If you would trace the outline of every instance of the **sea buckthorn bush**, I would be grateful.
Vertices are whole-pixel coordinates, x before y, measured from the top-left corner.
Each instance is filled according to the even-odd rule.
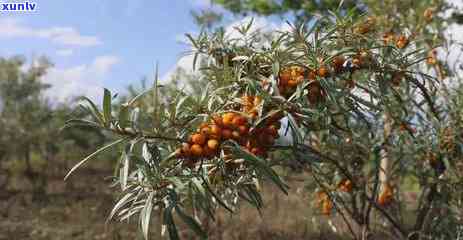
[[[349,12],[331,14],[306,25],[290,25],[289,30],[275,31],[264,36],[251,31],[252,21],[238,28],[241,38],[227,38],[223,31],[204,32],[195,37],[188,35],[193,49],[195,67],[199,69],[198,81],[205,83],[202,94],[190,96],[186,90],[176,89],[168,93],[162,91],[168,87],[155,81],[153,88],[122,104],[114,104],[111,92],[106,89],[101,109],[87,98],[83,107],[92,114],[93,119],[72,119],[67,125],[85,125],[103,129],[113,134],[116,140],[78,163],[68,175],[96,154],[115,146],[123,146],[122,155],[116,167],[115,181],[121,186],[121,196],[109,216],[124,220],[138,214],[141,228],[146,239],[153,211],[158,212],[171,239],[179,239],[176,221],[182,221],[202,238],[207,238],[198,215],[213,219],[218,207],[233,212],[238,211],[241,203],[246,202],[261,210],[263,203],[260,189],[266,181],[275,184],[285,195],[290,187],[277,171],[284,161],[296,161],[307,174],[307,194],[313,198],[314,213],[326,218],[341,218],[351,239],[369,239],[377,232],[384,232],[392,239],[420,239],[427,236],[442,239],[454,239],[462,222],[461,202],[462,192],[462,96],[457,83],[450,86],[445,82],[453,71],[439,55],[437,49],[447,41],[441,34],[443,21],[438,13],[445,10],[443,2],[435,1],[433,5],[417,8],[407,16],[389,9],[370,8],[367,15],[357,16]],[[411,202],[405,198],[408,191],[414,191],[420,196]],[[289,154],[289,158],[275,161],[274,152]],[[408,209],[412,217],[403,218],[404,209]],[[458,82],[459,77],[455,75],[451,78]]]

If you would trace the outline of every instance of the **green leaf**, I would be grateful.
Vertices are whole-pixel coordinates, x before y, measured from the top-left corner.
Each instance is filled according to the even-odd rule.
[[[158,80],[159,75],[158,72],[158,64],[156,63],[155,71],[154,75],[153,92],[154,90],[153,97],[153,109],[154,107],[153,116],[154,126],[157,127],[159,127],[161,118],[160,113],[158,113],[159,109],[159,102],[158,91],[159,93]]]
[[[129,173],[130,161],[134,146],[138,141],[139,140],[135,139],[128,144],[126,146],[122,155],[122,157],[121,162],[122,166],[120,169],[120,175],[119,173],[120,178],[119,181],[121,185],[121,190],[125,190],[127,186],[128,177]]]
[[[199,46],[195,40],[190,34],[186,33],[185,36],[189,39],[193,46],[197,49],[199,49]]]
[[[119,126],[123,129],[127,127],[128,127],[129,121],[129,108],[127,104],[122,104],[120,108],[119,115]]]
[[[132,200],[131,197],[135,194],[132,192],[127,194],[123,197],[116,203],[107,219],[107,222],[109,222],[119,210],[122,207],[127,203]]]
[[[152,211],[153,205],[154,192],[150,192],[150,194],[147,199],[145,205],[140,214],[140,218],[142,231],[143,233],[144,239],[148,240],[148,233],[150,220]]]
[[[112,119],[112,115],[111,117],[112,112],[111,99],[112,101],[111,92],[107,89],[105,87],[104,92],[103,104],[104,122],[106,127],[109,127]]]
[[[286,194],[288,194],[287,190],[289,187],[284,183],[283,182],[276,172],[267,164],[267,161],[248,152],[243,150],[242,149],[237,143],[233,142],[230,143],[234,145],[234,150],[238,156],[243,158],[246,161],[253,165],[265,175],[270,178],[271,181],[280,188],[280,190],[284,192]]]
[[[209,186],[206,180],[202,177],[203,182],[206,189],[215,199],[219,204],[231,213],[233,213],[233,210],[218,196],[213,191]]]
[[[182,209],[177,205],[176,204],[175,209],[181,220],[186,223],[201,239],[207,239],[207,235],[203,230],[198,222],[193,218],[184,213]]]
[[[94,122],[88,120],[82,119],[71,119],[67,121],[66,122],[64,126],[59,130],[61,131],[65,129],[77,126],[85,126],[95,128],[100,128],[101,126]]]
[[[171,240],[179,240],[178,232],[174,221],[173,219],[172,212],[174,205],[172,205],[170,204],[164,211],[164,223],[167,227],[168,233],[169,231],[169,236]]]
[[[90,112],[95,119],[96,120],[102,125],[104,125],[104,120],[103,115],[99,110],[93,101],[86,97],[82,97],[82,100],[86,101],[90,106]]]
[[[192,182],[196,187],[200,193],[204,196],[205,196],[206,192],[199,179],[195,178],[192,178]]]
[[[102,152],[116,145],[125,141],[127,139],[123,138],[115,141],[99,149],[82,160],[71,169],[67,174],[64,179],[65,180],[78,168],[88,161],[89,160],[97,155]]]

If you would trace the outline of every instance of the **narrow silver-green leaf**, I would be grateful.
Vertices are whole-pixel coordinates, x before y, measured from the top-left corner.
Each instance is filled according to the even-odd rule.
[[[152,211],[153,205],[154,192],[151,192],[146,201],[145,206],[142,211],[140,215],[141,221],[141,226],[144,238],[144,239],[148,240],[148,234],[150,219]]]
[[[112,115],[111,117],[112,111],[111,101],[112,99],[111,92],[107,89],[105,87],[104,91],[103,106],[104,122],[106,127],[110,126],[110,123],[112,119]]]
[[[107,222],[110,221],[119,210],[122,207],[131,200],[131,197],[135,194],[133,193],[132,192],[127,194],[123,197],[116,203],[107,219]]]
[[[102,152],[122,142],[126,140],[125,137],[124,139],[120,139],[113,142],[99,149],[82,160],[73,167],[67,174],[64,179],[65,180],[78,168],[88,161],[89,160],[97,155]]]
[[[176,204],[175,209],[181,220],[186,223],[201,239],[207,239],[207,235],[203,230],[200,225],[195,219],[190,216],[189,216],[177,205]]]

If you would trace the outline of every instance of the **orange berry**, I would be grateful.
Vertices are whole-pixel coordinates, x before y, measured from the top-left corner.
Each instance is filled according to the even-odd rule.
[[[209,141],[208,139],[207,145],[209,149],[210,147],[210,149],[215,151],[216,150],[218,149],[219,143],[218,141],[214,139],[210,139]]]
[[[256,119],[258,117],[258,113],[257,110],[254,110],[249,114],[252,119]]]
[[[227,140],[231,138],[232,136],[232,131],[228,129],[223,129],[221,133],[221,134],[223,138],[223,139]]]
[[[408,44],[409,42],[408,38],[404,35],[400,35],[397,41],[396,42],[396,47],[400,49],[401,49],[405,48]]]
[[[297,86],[298,84],[298,82],[294,80],[289,80],[287,85],[289,86],[287,87],[293,88]]]
[[[206,136],[205,135],[201,133],[197,133],[197,134],[192,135],[191,139],[192,143],[200,145],[203,145],[204,144],[206,140]]]
[[[214,115],[212,119],[213,123],[214,123],[219,126],[222,126],[223,125],[223,121],[221,116],[217,115],[215,117]]]
[[[220,139],[221,134],[221,130],[222,131],[220,127],[216,125],[211,125],[210,128],[210,135],[209,137],[213,139]]]
[[[324,66],[321,66],[318,70],[317,72],[319,77],[323,78],[328,76],[329,72],[328,68]]]
[[[432,8],[428,8],[424,11],[423,15],[424,19],[428,22],[432,21],[433,17],[433,10]]]
[[[352,181],[349,180],[349,179],[345,179],[341,181],[338,185],[338,187],[341,191],[346,192],[351,192],[353,187]]]
[[[356,57],[355,56],[352,60],[352,63],[354,67],[359,68],[362,66],[362,62],[360,58]]]
[[[288,69],[284,69],[280,72],[279,77],[279,84],[282,85],[287,85],[287,84],[291,77],[290,73]]]
[[[181,152],[182,150],[182,155],[186,157],[190,155],[191,153],[190,148],[190,144],[186,143],[183,143],[182,145]]]
[[[309,85],[308,94],[308,99],[311,104],[315,104],[321,102],[321,101],[323,97],[322,93],[322,89],[320,84],[318,81]]]
[[[370,30],[370,26],[366,24],[361,24],[354,28],[355,33],[360,34],[365,34],[369,32]]]
[[[247,123],[247,119],[245,117],[238,115],[234,117],[232,123],[235,126],[245,125]]]
[[[241,136],[239,132],[235,130],[233,132],[232,130],[231,137],[235,140],[239,140]]]
[[[238,127],[238,130],[241,135],[246,135],[248,133],[249,129],[247,126],[242,125]]]
[[[207,126],[203,127],[202,127],[200,131],[201,133],[202,134],[206,136],[210,135],[211,133],[211,128]]]
[[[262,101],[262,98],[259,96],[255,96],[253,101],[253,105],[256,106],[260,105]]]
[[[193,144],[190,149],[193,156],[198,157],[202,156],[203,154],[203,148],[198,144]]]
[[[222,119],[223,125],[226,126],[231,127],[233,124],[233,120],[235,116],[235,113],[229,112],[231,113],[227,113],[223,114]]]
[[[331,201],[332,200],[327,199],[322,202],[322,214],[325,215],[330,215],[332,210],[333,205]]]
[[[345,63],[345,59],[344,56],[337,56],[335,57],[334,57],[332,61],[332,65],[336,73],[342,72],[344,63]]]
[[[201,129],[207,127],[208,125],[208,124],[204,122],[199,125],[199,129]]]
[[[258,147],[254,147],[251,149],[251,153],[257,156],[261,156],[264,155],[264,151],[260,148]]]
[[[329,199],[328,196],[328,194],[324,191],[318,191],[316,194],[316,198],[318,203],[320,203],[324,201],[325,200]]]
[[[312,71],[309,71],[308,75],[308,79],[311,81],[316,79],[317,73],[315,70],[310,70]]]
[[[268,146],[273,146],[275,142],[275,138],[269,135],[265,135],[265,137],[263,137],[262,141],[263,145]]]
[[[278,129],[276,125],[271,125],[266,128],[266,133],[275,138],[278,136]]]
[[[384,184],[383,187],[383,188],[378,198],[378,204],[382,206],[385,206],[392,202],[393,198],[393,191],[392,187],[388,184]]]

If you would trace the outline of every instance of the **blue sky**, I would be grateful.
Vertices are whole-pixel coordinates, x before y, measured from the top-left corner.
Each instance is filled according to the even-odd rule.
[[[130,83],[136,83],[144,76],[152,74],[155,61],[159,62],[161,76],[169,71],[178,60],[182,52],[189,48],[186,44],[179,42],[179,37],[185,33],[198,31],[190,14],[191,10],[205,7],[208,0],[82,0],[78,1],[62,0],[36,0],[37,10],[32,13],[10,13],[0,12],[0,56],[23,55],[30,59],[36,56],[45,55],[49,57],[55,66],[46,80],[56,85],[55,91],[64,92],[58,96],[62,99],[76,91],[92,95],[100,94],[102,85],[119,92]],[[96,88],[90,89],[94,84]]]

